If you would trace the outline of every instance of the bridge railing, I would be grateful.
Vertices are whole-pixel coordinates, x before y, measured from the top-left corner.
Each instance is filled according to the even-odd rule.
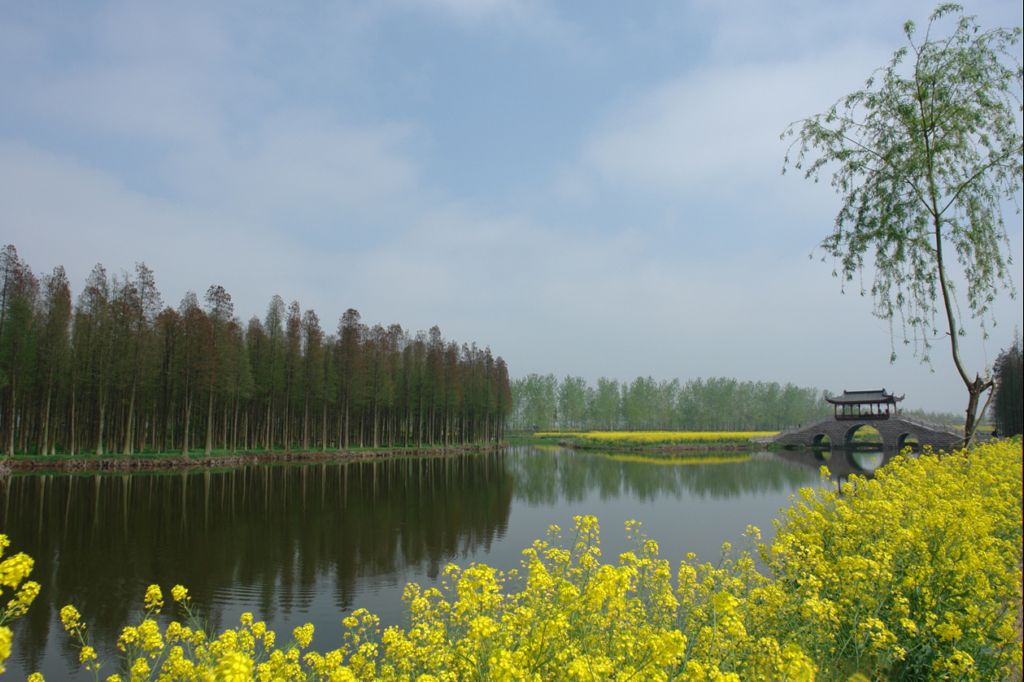
[[[898,415],[897,419],[917,427],[930,429],[934,431],[955,434],[960,434],[960,429],[946,425],[938,424],[915,418],[902,415]]]

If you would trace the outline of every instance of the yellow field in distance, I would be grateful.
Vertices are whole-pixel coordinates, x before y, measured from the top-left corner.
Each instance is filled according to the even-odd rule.
[[[542,432],[532,434],[537,438],[572,438],[601,443],[627,443],[640,445],[666,443],[728,442],[746,441],[756,437],[770,437],[776,435],[777,431],[599,431],[577,432]]]

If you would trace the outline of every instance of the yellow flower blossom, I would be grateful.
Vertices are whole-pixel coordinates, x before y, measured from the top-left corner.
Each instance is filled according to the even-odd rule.
[[[161,588],[155,584],[150,584],[146,591],[144,599],[144,607],[146,611],[159,612],[162,608],[164,603]]]
[[[138,657],[133,663],[130,670],[130,678],[131,682],[142,682],[150,677],[151,670],[148,661],[142,657]]]
[[[304,625],[294,628],[293,635],[300,648],[305,648],[309,646],[313,637],[314,631],[314,627],[312,623],[307,623]]]
[[[178,602],[185,602],[189,600],[188,589],[178,583],[171,588],[171,593],[173,601]]]
[[[12,640],[12,632],[10,628],[6,626],[0,626],[0,673],[4,673],[5,669],[4,663],[9,657],[11,652]]]
[[[83,630],[85,626],[80,619],[80,615],[76,608],[72,605],[66,605],[60,609],[60,618],[65,631],[73,635]]]
[[[0,586],[16,589],[23,580],[30,574],[34,564],[34,560],[25,553],[18,553],[0,562]]]
[[[801,491],[777,524],[774,539],[744,551],[725,543],[715,563],[702,563],[691,553],[675,568],[635,520],[625,525],[631,547],[610,561],[602,555],[600,527],[595,516],[577,516],[565,534],[558,527],[523,551],[519,569],[507,572],[482,564],[445,566],[436,587],[407,586],[402,597],[408,612],[407,625],[382,628],[379,617],[361,608],[344,617],[341,647],[325,652],[311,650],[314,626],[308,623],[292,630],[295,643],[276,649],[276,635],[247,611],[237,625],[211,637],[171,620],[162,631],[153,613],[163,605],[159,587],[147,589],[143,619],[123,629],[117,643],[129,663],[129,679],[262,680],[387,680],[449,682],[465,679],[524,680],[598,679],[773,680],[934,678],[939,679],[1006,679],[1018,669],[1021,653],[1015,609],[1005,607],[1020,601],[1022,461],[1020,440],[989,443],[969,451],[896,458],[869,480],[853,476],[840,490],[812,488]],[[76,609],[61,608],[61,622],[80,646],[79,659],[87,668],[99,664]],[[8,565],[8,576],[20,575],[7,614],[34,597],[21,560]],[[11,653],[10,629],[0,624],[0,664]],[[179,603],[188,597],[176,585],[170,594]],[[756,543],[762,534],[751,525],[745,535]],[[9,545],[0,535],[0,551]]]

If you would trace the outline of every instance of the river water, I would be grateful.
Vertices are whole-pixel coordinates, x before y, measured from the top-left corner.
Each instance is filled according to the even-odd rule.
[[[360,606],[379,614],[386,625],[403,623],[402,588],[411,581],[430,586],[447,563],[485,562],[502,570],[517,567],[522,551],[552,523],[571,529],[574,514],[595,514],[601,522],[604,556],[609,562],[627,548],[623,522],[637,518],[675,564],[687,551],[714,560],[724,540],[741,545],[746,524],[758,525],[769,537],[773,520],[798,488],[820,483],[815,455],[755,453],[746,459],[728,452],[708,463],[652,462],[606,454],[518,446],[483,454],[331,463],[263,465],[217,471],[100,475],[15,475],[0,483],[0,528],[13,541],[9,551],[24,551],[36,560],[32,577],[44,587],[28,615],[14,623],[15,648],[8,662],[8,679],[20,679],[38,669],[50,680],[79,678],[77,654],[61,628],[57,611],[66,603],[75,603],[88,625],[90,636],[106,659],[100,678],[117,671],[114,644],[122,626],[138,620],[146,585],[160,583],[169,604],[169,587],[183,583],[214,630],[235,625],[242,611],[252,611],[288,642],[292,627],[311,621],[315,626],[314,649],[325,650],[340,645],[341,618]]]

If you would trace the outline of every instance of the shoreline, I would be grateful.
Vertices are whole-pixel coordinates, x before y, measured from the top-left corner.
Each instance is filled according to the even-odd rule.
[[[201,454],[193,456],[165,453],[161,454],[109,455],[102,456],[32,455],[9,457],[0,460],[0,478],[13,473],[78,472],[91,472],[168,471],[245,466],[251,464],[337,462],[406,457],[436,457],[480,452],[505,445],[504,443],[477,443],[464,445],[321,451],[299,451],[285,450],[271,451],[253,450],[209,456]]]

